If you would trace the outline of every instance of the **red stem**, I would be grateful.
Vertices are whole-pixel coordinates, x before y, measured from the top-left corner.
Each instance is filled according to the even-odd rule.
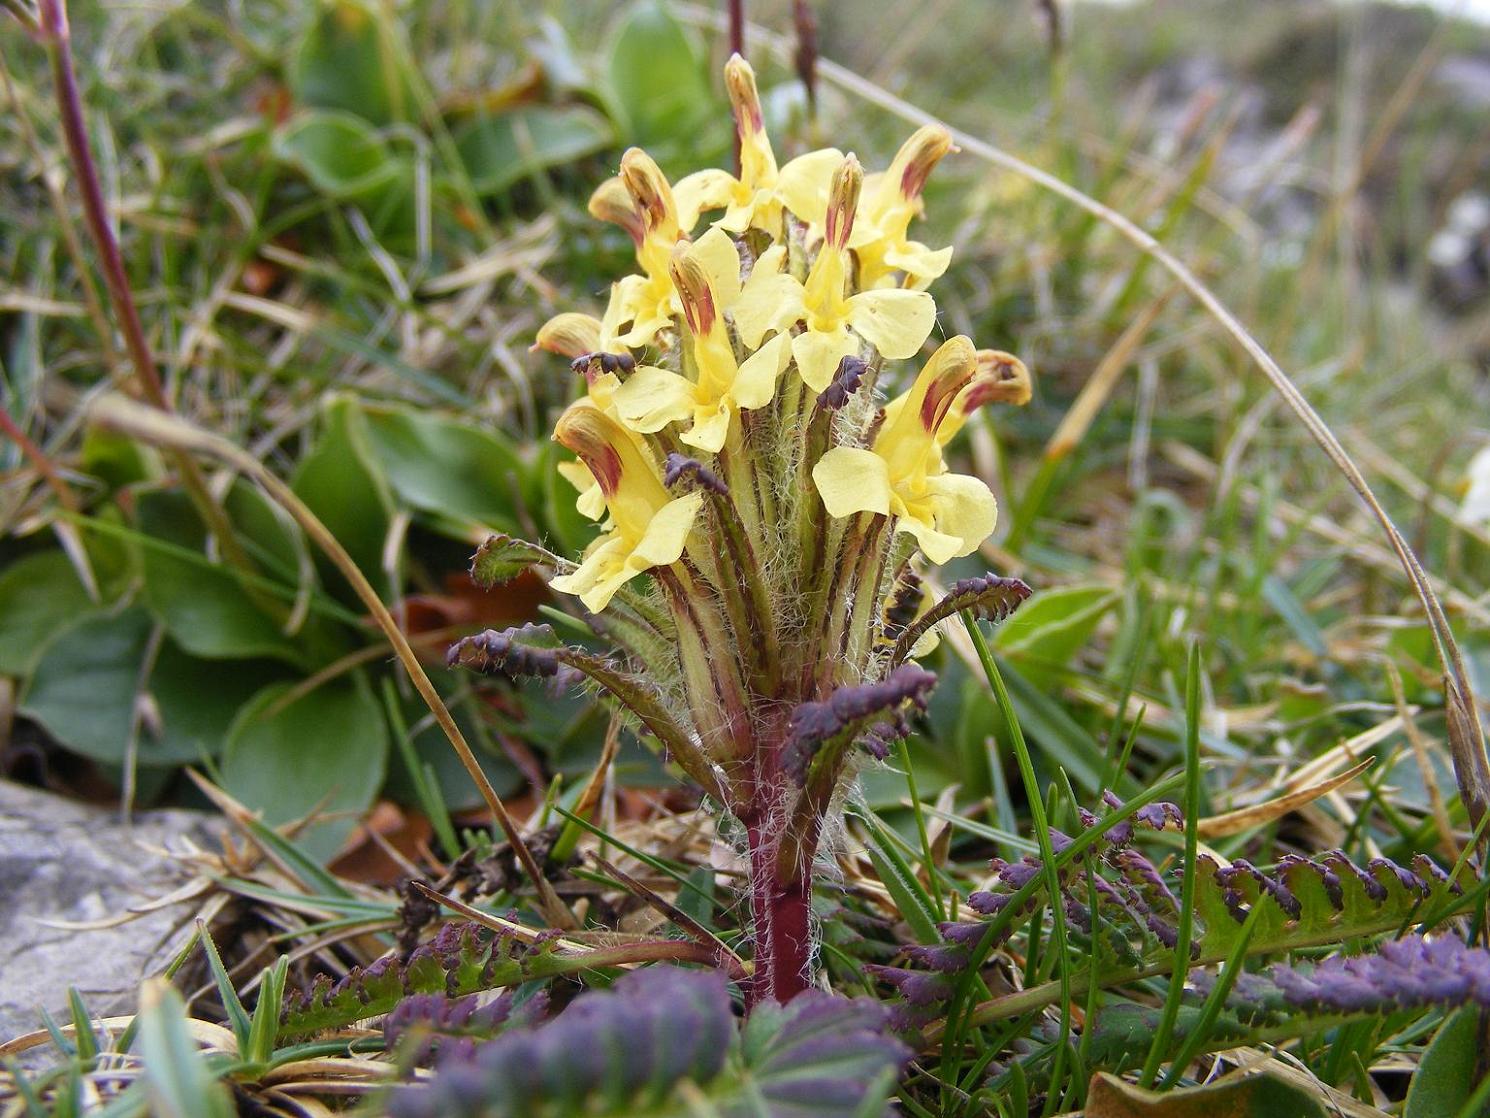
[[[769,999],[783,1004],[809,988],[808,973],[812,953],[810,900],[811,896],[811,869],[788,882],[781,873],[777,856],[779,843],[770,833],[770,820],[761,820],[746,825],[751,861],[751,905],[755,928],[755,973],[750,992],[750,1003],[754,1004]]]
[[[75,180],[89,230],[100,258],[101,269],[128,350],[146,396],[153,405],[165,411],[171,410],[129,285],[118,243],[109,224],[105,199],[88,140],[86,125],[72,58],[70,29],[63,0],[40,0],[40,22],[51,56],[53,78],[63,135],[76,173]]]

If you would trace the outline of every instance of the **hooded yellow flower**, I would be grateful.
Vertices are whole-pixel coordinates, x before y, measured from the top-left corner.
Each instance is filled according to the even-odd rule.
[[[696,492],[675,499],[668,493],[653,461],[622,426],[586,399],[569,406],[557,422],[554,438],[581,458],[601,487],[612,527],[589,547],[575,572],[554,577],[549,585],[562,592],[577,595],[590,611],[600,613],[623,584],[648,569],[677,562],[683,553],[704,494]]]
[[[679,436],[684,443],[713,453],[724,447],[736,412],[766,406],[774,396],[777,380],[790,359],[789,335],[779,333],[738,364],[724,314],[744,297],[739,278],[740,261],[732,240],[722,230],[713,230],[690,247],[678,246],[671,261],[673,279],[680,298],[692,350],[696,380],[653,366],[638,367],[615,392],[615,406],[622,420],[633,430],[649,435],[676,421],[690,424]],[[770,275],[762,271],[760,283],[770,282]],[[758,334],[744,341],[760,343]]]
[[[849,246],[858,257],[861,287],[872,288],[888,282],[895,272],[905,273],[908,288],[923,288],[946,271],[954,249],[933,250],[907,236],[910,222],[922,212],[922,192],[928,176],[944,155],[955,149],[947,129],[930,125],[921,127],[901,146],[888,171],[866,176]]]
[[[688,238],[686,232],[697,221],[698,211],[694,203],[680,211],[670,184],[654,160],[639,148],[631,148],[623,155],[620,175],[604,183],[592,195],[589,208],[592,215],[620,226],[632,237],[641,274],[628,276],[613,285],[605,318],[619,334],[616,341],[630,349],[649,345],[660,332],[669,328],[679,309],[668,265],[675,244]]]
[[[849,154],[834,173],[825,219],[825,239],[803,285],[786,273],[773,278],[769,287],[763,284],[737,307],[736,316],[742,327],[801,320],[805,328],[791,340],[792,353],[802,379],[813,391],[821,392],[828,384],[843,357],[859,353],[862,338],[888,359],[908,358],[918,351],[934,327],[936,310],[932,297],[925,292],[895,289],[875,290],[846,295],[851,260],[847,251],[863,178],[858,161]]]
[[[712,168],[685,177],[675,186],[676,196],[687,213],[723,209],[725,213],[714,225],[737,235],[752,227],[763,230],[775,237],[781,235],[783,206],[807,223],[821,223],[826,206],[829,180],[843,157],[838,150],[826,149],[803,154],[779,169],[765,127],[754,71],[738,54],[732,56],[725,68],[726,85],[733,108],[740,153],[740,177]]]
[[[959,335],[944,343],[925,365],[910,391],[892,403],[870,449],[838,446],[826,452],[814,467],[811,476],[829,514],[838,518],[865,511],[894,518],[896,531],[912,533],[929,561],[939,564],[972,552],[995,528],[997,508],[993,495],[979,478],[947,473],[938,433],[957,399],[978,373],[978,358],[971,340]]]

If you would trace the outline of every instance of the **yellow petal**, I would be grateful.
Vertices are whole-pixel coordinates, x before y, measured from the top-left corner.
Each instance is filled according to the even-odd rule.
[[[957,474],[944,474],[927,479],[926,484],[937,530],[960,541],[956,550],[948,558],[970,554],[993,532],[997,521],[997,503],[987,485],[978,478]],[[934,563],[947,561],[932,556]]]
[[[801,220],[810,224],[821,225],[825,220],[830,185],[833,174],[843,161],[843,155],[838,149],[825,149],[808,153],[791,160],[781,168],[777,179],[776,194],[789,210]]]
[[[710,404],[702,405],[692,411],[693,425],[679,437],[683,443],[716,454],[725,444],[733,417],[731,400],[724,398]]]
[[[617,532],[603,537],[587,553],[583,561],[573,573],[553,577],[549,583],[550,587],[561,592],[579,596],[586,608],[595,613],[602,612],[621,585],[640,572],[629,567],[626,562],[630,549]]]
[[[617,413],[625,424],[633,430],[643,433],[652,433],[660,430],[669,423],[683,420],[692,414],[696,401],[694,384],[678,374],[653,366],[640,366],[614,391],[613,400]]]
[[[716,228],[708,231],[691,245],[688,251],[701,265],[722,309],[728,309],[739,299],[741,291],[739,254],[731,237],[721,229]]]
[[[580,492],[576,502],[576,509],[589,520],[601,520],[607,512],[603,491],[588,469],[582,462],[569,460],[557,463],[557,472]]]
[[[741,364],[736,375],[731,394],[737,407],[748,410],[763,407],[774,397],[777,381],[791,357],[790,340],[788,335],[779,333]]]
[[[702,212],[724,208],[730,204],[736,182],[732,175],[720,169],[704,169],[685,176],[673,186],[673,196],[677,208],[680,229],[686,233],[691,232]]]
[[[908,241],[888,249],[884,255],[884,261],[890,268],[899,270],[915,278],[917,288],[921,287],[945,273],[953,254],[953,246],[948,246],[939,250],[933,250],[918,242]]]
[[[935,323],[936,311],[934,300],[927,292],[890,289],[863,292],[849,298],[849,323],[886,358],[901,359],[915,355],[930,333]]]
[[[967,554],[969,550],[961,550],[963,541],[959,537],[938,530],[932,517],[923,510],[901,510],[896,521],[896,531],[908,533],[914,537],[922,552],[931,563],[942,564],[959,555]]]
[[[703,492],[694,492],[673,500],[661,508],[652,519],[645,533],[635,546],[627,564],[639,571],[655,566],[666,565],[677,561],[682,554],[704,497]]]
[[[780,270],[785,252],[783,245],[769,250],[757,261],[732,310],[740,340],[749,348],[757,348],[766,332],[785,330],[804,316],[804,291],[799,281],[791,275]]]
[[[815,392],[822,392],[830,382],[842,358],[858,352],[858,342],[844,327],[832,332],[805,332],[792,338],[792,349],[799,373],[807,386]]]
[[[843,517],[859,512],[870,512],[888,515],[892,493],[884,460],[869,450],[850,447],[836,447],[827,451],[813,468],[812,479],[830,516]]]

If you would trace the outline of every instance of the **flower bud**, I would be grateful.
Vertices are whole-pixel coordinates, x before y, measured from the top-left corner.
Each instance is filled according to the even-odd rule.
[[[708,337],[713,331],[718,321],[718,310],[713,290],[704,267],[686,245],[680,244],[674,250],[669,263],[672,278],[690,331],[696,339]]]
[[[531,350],[542,350],[572,359],[577,359],[600,349],[601,323],[591,315],[574,312],[564,312],[548,320],[539,330]]]
[[[834,174],[831,184],[825,224],[825,238],[828,245],[835,249],[842,250],[846,248],[852,231],[854,216],[858,204],[863,181],[862,167],[851,152]]]
[[[643,219],[647,233],[657,235],[669,242],[677,240],[681,234],[678,226],[677,211],[671,188],[665,176],[652,158],[639,148],[630,148],[623,154],[620,177]]]
[[[733,110],[739,142],[741,168],[740,181],[749,185],[773,181],[778,171],[773,151],[765,131],[764,118],[753,69],[740,55],[734,54],[725,67],[726,88]]]
[[[906,201],[919,200],[930,173],[945,155],[956,149],[949,132],[941,125],[926,125],[916,131],[902,146],[892,162],[886,182],[893,183]]]

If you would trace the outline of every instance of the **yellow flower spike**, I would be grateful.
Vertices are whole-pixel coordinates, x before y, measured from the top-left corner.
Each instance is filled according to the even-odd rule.
[[[741,296],[738,253],[727,234],[714,229],[693,246],[678,245],[670,262],[673,281],[681,303],[693,353],[696,381],[651,365],[637,368],[614,394],[617,412],[630,429],[652,434],[673,422],[691,421],[680,437],[684,443],[716,454],[725,444],[736,412],[763,407],[774,397],[776,384],[790,357],[789,336],[780,332],[741,363],[737,363],[724,314]]]
[[[939,564],[974,551],[996,526],[997,506],[991,490],[978,478],[946,473],[938,435],[961,393],[974,379],[978,370],[977,354],[969,338],[959,335],[944,343],[925,365],[909,392],[892,404],[871,448],[837,447],[826,452],[813,469],[812,478],[829,514],[839,518],[866,511],[895,518],[895,530],[913,535],[929,561]]]
[[[668,493],[652,460],[622,426],[586,399],[571,405],[559,418],[553,438],[580,457],[600,486],[613,526],[591,545],[576,571],[553,578],[549,585],[562,592],[577,595],[591,612],[602,612],[620,587],[643,571],[677,562],[682,555],[704,496],[699,491],[675,499]]]
[[[807,328],[791,341],[800,376],[810,389],[820,393],[829,383],[842,358],[859,352],[859,337],[870,343],[887,359],[910,358],[920,349],[935,323],[936,308],[932,297],[925,292],[893,289],[865,291],[850,295],[845,292],[850,262],[848,255],[863,178],[859,162],[850,154],[835,173],[824,218],[825,240],[801,290],[801,315]]]
[[[737,54],[732,56],[725,68],[725,81],[735,120],[740,152],[740,176],[716,169],[700,171],[681,179],[675,189],[684,213],[720,209],[726,210],[715,226],[739,234],[752,227],[764,230],[776,238],[781,234],[783,206],[808,223],[821,222],[825,206],[828,180],[843,156],[833,148],[817,151],[798,157],[779,169],[766,129],[754,72],[750,64]]]
[[[945,155],[956,149],[946,128],[929,124],[917,130],[901,147],[887,172],[868,176],[856,220],[856,231],[850,246],[858,255],[862,285],[870,289],[888,280],[895,272],[904,272],[911,287],[922,288],[944,273],[953,254],[951,246],[937,251],[908,238],[909,223],[922,212],[922,190],[932,170]]]

